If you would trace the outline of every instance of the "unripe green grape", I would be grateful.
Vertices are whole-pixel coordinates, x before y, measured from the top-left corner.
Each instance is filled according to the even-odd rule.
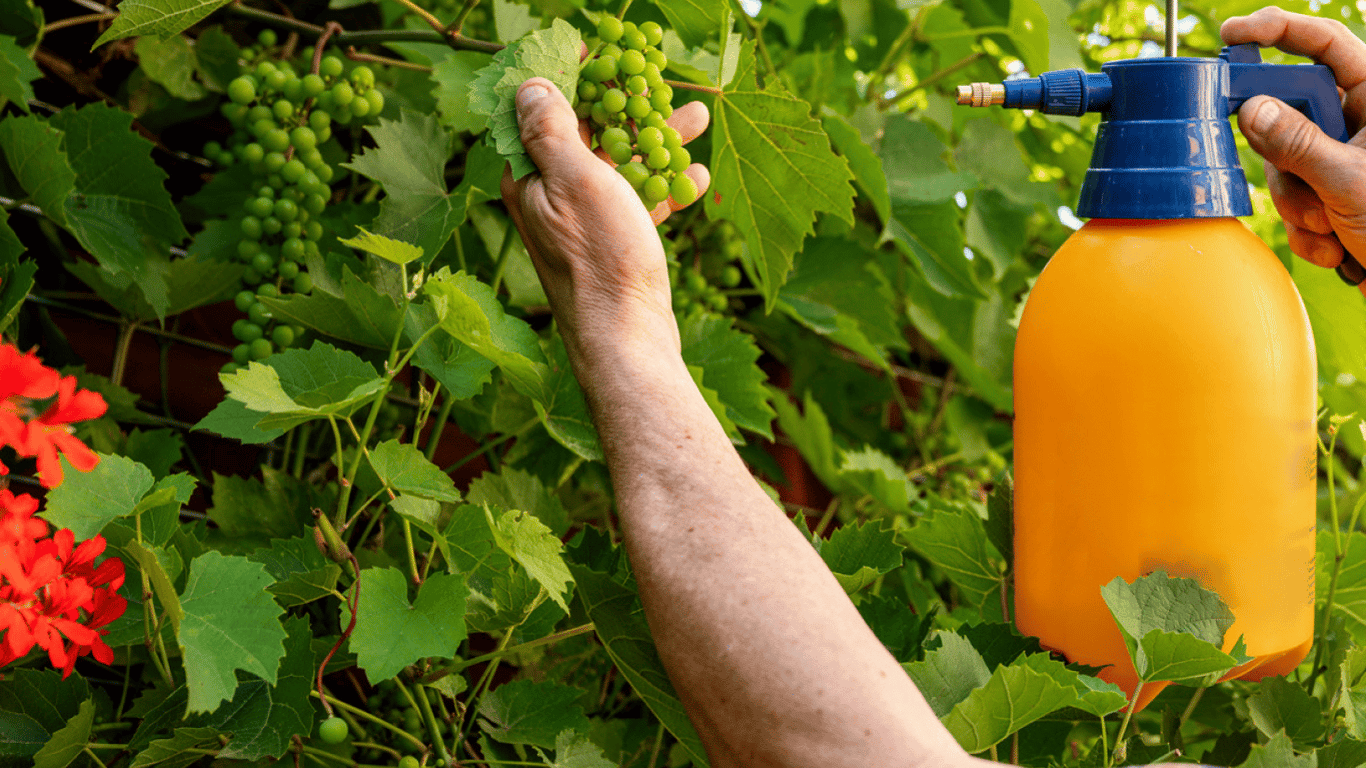
[[[289,326],[279,325],[272,330],[271,337],[274,344],[282,349],[288,347],[294,342],[294,332]]]
[[[665,126],[661,131],[663,142],[663,146],[673,149],[681,147],[683,143],[681,135],[677,130],[671,126]]]
[[[279,289],[272,283],[264,283],[255,289],[255,294],[260,297],[278,297],[280,293]]]
[[[243,290],[238,292],[234,298],[234,304],[239,311],[245,313],[256,300],[256,294],[249,290]]]
[[[603,95],[600,102],[605,111],[612,113],[619,112],[626,108],[628,100],[627,95],[621,90],[617,88],[609,88]]]
[[[263,147],[259,143],[253,142],[243,146],[241,158],[246,162],[251,163],[259,163],[263,161],[265,154]]]
[[[336,106],[333,93],[330,89],[322,92],[315,97],[313,104],[314,110],[322,110],[330,113]]]
[[[573,109],[577,118],[582,119],[588,119],[591,115],[591,109],[597,103],[580,99]]]
[[[246,365],[250,360],[250,347],[248,343],[240,343],[233,348],[232,353],[233,362],[239,365]]]
[[[647,115],[639,124],[645,127],[653,127],[662,129],[668,126],[665,118],[659,111],[654,111]]]
[[[622,128],[613,126],[608,128],[603,131],[599,139],[599,143],[604,147],[619,143],[630,143],[630,135]]]
[[[626,50],[617,62],[621,72],[627,75],[636,75],[644,71],[645,60],[643,55],[637,50]]]
[[[342,74],[344,67],[343,63],[340,58],[332,55],[322,57],[320,64],[320,74],[325,77],[336,77]]]
[[[250,240],[258,240],[261,238],[263,229],[262,220],[254,216],[247,215],[240,221],[240,230],[243,236]]]
[[[338,82],[331,90],[334,103],[339,107],[346,107],[350,105],[355,97],[355,91],[349,83],[345,82]]]
[[[220,165],[227,167],[233,165],[235,161],[234,157],[231,153],[223,152],[216,158]]]
[[[296,157],[288,161],[280,170],[281,177],[288,183],[294,183],[303,178],[304,173],[308,170],[305,165],[300,159]]]
[[[233,337],[244,343],[249,343],[261,337],[263,332],[261,327],[244,318],[240,318],[232,324]],[[253,305],[257,302],[253,301]]]
[[[397,768],[419,768],[420,764],[417,758],[411,755],[405,755],[399,762]]]
[[[282,222],[291,221],[297,217],[298,213],[298,208],[295,202],[287,198],[278,200],[274,204],[274,215]]]
[[[220,110],[221,114],[234,126],[240,126],[245,120],[249,109],[246,105],[230,102],[221,105]]]
[[[658,90],[653,90],[649,96],[650,106],[656,111],[663,113],[667,110],[671,113],[672,109],[671,104],[671,95],[666,93],[662,89]]]
[[[650,152],[664,144],[664,135],[659,128],[647,127],[640,130],[637,137],[637,146],[643,154]]]
[[[599,91],[598,85],[588,80],[583,80],[579,85],[577,91],[579,98],[584,101],[591,101],[597,98]]]
[[[669,150],[662,146],[657,146],[648,153],[645,160],[647,167],[656,170],[662,170],[668,167],[671,159],[671,154]]]
[[[689,205],[697,199],[699,193],[695,182],[685,173],[679,173],[674,179],[670,187],[670,195],[677,204],[684,206]]]
[[[260,119],[252,123],[249,130],[252,135],[259,139],[267,135],[272,131],[278,129],[273,119]]]
[[[279,173],[273,173],[268,175],[265,180],[268,185],[277,190],[281,189],[285,186],[285,182]]]
[[[385,98],[379,89],[372,89],[364,96],[369,104],[369,114],[373,115],[377,115],[382,111],[385,104]]]
[[[280,277],[286,280],[291,280],[300,273],[300,268],[297,262],[291,261],[282,261],[277,268],[278,273]]]
[[[249,266],[243,270],[242,277],[242,282],[247,285],[255,285],[261,282],[262,278],[261,274]]]
[[[612,161],[619,164],[628,162],[634,153],[629,143],[623,142],[619,142],[606,146],[606,152]]]
[[[326,199],[321,195],[314,193],[310,193],[305,199],[303,208],[312,214],[319,214],[325,209],[326,203]]]
[[[591,64],[592,74],[592,79],[597,82],[602,82],[610,80],[614,78],[618,71],[619,62],[618,58],[610,56],[601,55]]]
[[[247,317],[251,322],[261,326],[267,325],[272,318],[270,311],[264,304],[258,301],[250,306],[247,313]]]
[[[618,60],[624,50],[615,44],[607,44],[599,51],[598,56],[603,57],[610,57]]]
[[[272,152],[284,152],[289,148],[290,144],[289,134],[281,128],[273,127],[261,137],[261,142],[264,148]]]
[[[269,340],[264,338],[258,338],[250,343],[250,356],[252,360],[262,360],[270,356],[274,351],[273,346]]]
[[[648,45],[646,36],[638,29],[625,31],[621,40],[622,46],[630,50],[642,52]]]
[[[304,241],[305,247],[305,251],[306,257],[313,257],[319,255],[319,251],[316,240],[311,239],[307,239]]]
[[[288,119],[293,115],[294,109],[293,103],[286,99],[278,99],[272,106],[272,112],[276,119],[280,121],[284,121]]]
[[[246,200],[245,207],[248,213],[255,217],[260,218],[270,214],[272,210],[273,200],[261,197],[251,197]]]
[[[333,179],[335,172],[333,168],[326,163],[316,168],[312,169],[322,182],[325,183],[329,182]]]
[[[277,42],[277,35],[275,31],[271,29],[263,29],[258,35],[257,39],[260,45],[267,47],[275,46]]]
[[[276,261],[269,253],[261,252],[252,257],[250,264],[251,268],[263,275],[269,275],[274,269]]]
[[[648,21],[643,23],[639,26],[639,30],[643,33],[649,46],[657,46],[662,42],[663,32],[662,26],[653,21]]]
[[[313,285],[310,275],[306,272],[301,272],[293,281],[292,287],[294,292],[300,294],[307,294],[311,292]]]
[[[287,240],[291,238],[301,238],[304,224],[297,220],[287,222],[283,224],[280,234],[281,237]]]
[[[354,117],[364,117],[370,113],[371,105],[368,99],[361,95],[359,95],[350,102],[349,107]]]
[[[305,250],[303,241],[297,237],[293,237],[284,241],[281,246],[281,253],[282,257],[292,262],[300,261],[303,258]]]
[[[735,288],[740,284],[742,277],[741,269],[733,265],[728,265],[722,271],[720,275],[720,281],[723,286],[727,288]]]
[[[615,43],[622,38],[624,30],[622,22],[613,16],[604,16],[599,21],[597,27],[597,33],[599,38],[605,43]]]
[[[670,188],[668,183],[662,176],[651,176],[642,185],[640,192],[648,208],[652,208],[669,197]]]
[[[314,98],[323,92],[327,87],[321,76],[315,74],[309,73],[300,80],[303,95],[309,98]]]
[[[666,55],[661,51],[652,48],[645,52],[645,56],[648,62],[654,64],[661,72],[667,68],[668,61]]]
[[[315,132],[318,144],[323,144],[332,137],[332,130],[330,124],[322,126],[321,128],[315,128]]]
[[[289,134],[291,144],[298,150],[309,150],[314,148],[317,143],[317,139],[316,135],[312,129],[304,126],[299,126],[292,129]]]
[[[273,152],[266,153],[264,160],[264,166],[268,173],[276,173],[285,165],[287,161],[283,152]]]
[[[645,78],[649,88],[654,89],[666,86],[659,67],[647,57],[645,67],[640,75]]]
[[[279,233],[283,224],[276,216],[269,216],[261,221],[262,231],[266,234],[273,235]]]
[[[692,162],[689,151],[683,147],[675,147],[670,149],[670,161],[668,166],[668,170],[678,173],[683,173],[690,166]]]
[[[274,70],[264,76],[263,80],[267,87],[272,90],[281,90],[288,81],[287,76],[282,72],[278,70]]]
[[[642,162],[634,161],[619,165],[617,170],[635,190],[639,191],[644,183],[651,176],[650,172]]]
[[[260,104],[248,108],[247,117],[248,122],[254,126],[258,121],[264,120],[274,122],[274,114],[270,107]]]
[[[306,98],[303,87],[302,81],[296,78],[287,79],[281,90],[283,96],[291,102],[301,101]]]
[[[218,142],[212,140],[205,143],[202,150],[205,156],[211,158],[215,157],[223,151],[222,145]]]
[[[599,125],[607,125],[610,121],[610,117],[608,113],[603,107],[601,101],[592,105],[590,112],[590,117],[593,122]]]
[[[630,117],[638,120],[644,118],[653,111],[649,102],[645,96],[631,96],[627,101],[625,109],[626,114]]]
[[[375,82],[375,76],[373,71],[367,65],[359,65],[351,72],[350,79],[351,83],[360,90],[367,90],[373,86]]]
[[[316,132],[320,131],[325,128],[329,128],[332,118],[328,112],[315,107],[310,113],[308,119],[309,126]]]
[[[277,71],[275,65],[269,61],[262,61],[255,66],[253,73],[257,78],[262,80],[269,75]]]
[[[625,85],[626,91],[633,95],[644,95],[648,89],[648,84],[645,77],[641,75],[636,75],[629,77]]]
[[[724,312],[729,306],[729,302],[726,296],[718,292],[713,292],[707,298],[707,302],[712,310],[716,312]]]
[[[316,241],[322,238],[323,232],[323,228],[320,222],[316,221],[309,221],[304,228],[304,234],[307,239],[311,241]]]
[[[228,86],[228,94],[230,99],[237,104],[248,104],[257,98],[255,83],[249,77],[243,76],[239,76],[231,81]]]
[[[249,261],[255,254],[260,252],[261,248],[259,242],[255,240],[243,240],[238,242],[237,247],[237,253],[240,260]]]

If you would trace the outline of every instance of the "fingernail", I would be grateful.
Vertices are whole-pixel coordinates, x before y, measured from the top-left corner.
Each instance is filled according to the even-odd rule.
[[[533,102],[548,95],[548,91],[542,84],[531,84],[521,89],[517,96],[517,107],[522,108],[529,107]]]
[[[1251,129],[1257,133],[1264,133],[1268,131],[1279,115],[1280,105],[1274,100],[1268,98],[1259,107],[1251,117]]]

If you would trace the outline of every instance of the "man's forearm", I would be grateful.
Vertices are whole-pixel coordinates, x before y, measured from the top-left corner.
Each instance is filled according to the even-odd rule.
[[[716,765],[951,766],[968,760],[898,665],[870,631],[816,552],[754,481],[698,391],[679,355],[654,350],[651,354],[578,364],[613,478],[629,556],[658,650]]]

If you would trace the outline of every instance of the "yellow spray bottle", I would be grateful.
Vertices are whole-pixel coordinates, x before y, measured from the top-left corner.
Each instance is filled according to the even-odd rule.
[[[1253,94],[1272,94],[1300,109],[1333,137],[1347,138],[1333,76],[1323,65],[1263,65],[1256,45],[1228,47],[1217,59],[1170,57],[1111,62],[1098,74],[1071,69],[1008,82],[960,87],[959,103],[1027,108],[1058,114],[1103,113],[1090,169],[1081,190],[1078,214],[1091,220],[1064,243],[1040,274],[1023,311],[1014,354],[1015,618],[1018,628],[1074,662],[1106,668],[1099,675],[1133,692],[1137,679],[1119,632],[1101,596],[1101,586],[1118,576],[1130,581],[1157,570],[1196,579],[1228,602],[1237,620],[1226,635],[1228,647],[1242,636],[1252,660],[1228,676],[1254,679],[1289,672],[1307,655],[1313,636],[1316,454],[1316,364],[1312,332],[1298,292],[1277,256],[1235,217],[1253,213],[1228,117]],[[1360,283],[1361,268],[1351,260],[1338,273]],[[1141,690],[1139,709],[1164,687],[1149,684]]]

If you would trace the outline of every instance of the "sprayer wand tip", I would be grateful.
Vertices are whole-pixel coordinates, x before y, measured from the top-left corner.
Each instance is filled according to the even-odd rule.
[[[1005,100],[1005,88],[1003,84],[983,83],[973,83],[969,85],[961,85],[957,87],[957,104],[978,107],[1003,104]]]

